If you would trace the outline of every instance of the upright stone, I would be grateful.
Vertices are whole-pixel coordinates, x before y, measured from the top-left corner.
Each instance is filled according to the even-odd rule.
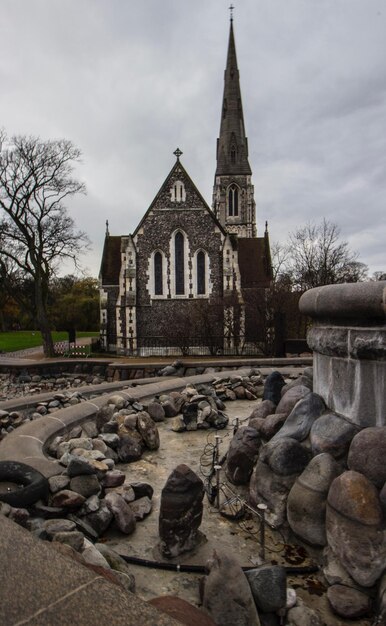
[[[197,540],[198,530],[202,520],[204,488],[202,480],[184,463],[175,468],[169,477],[162,491],[161,496],[159,523],[160,545],[161,552],[165,557],[172,558],[195,547]]]

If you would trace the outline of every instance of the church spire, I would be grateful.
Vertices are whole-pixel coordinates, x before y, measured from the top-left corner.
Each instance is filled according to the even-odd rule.
[[[256,210],[254,196],[254,190],[251,178],[252,173],[248,158],[248,144],[245,132],[240,86],[233,26],[233,14],[231,14],[227,59],[224,80],[224,90],[220,130],[220,134],[217,140],[217,163],[213,193],[213,211],[223,227],[229,232],[245,238],[256,237]]]
[[[251,174],[251,169],[248,160],[248,145],[245,131],[240,86],[233,27],[233,18],[231,15],[226,68],[224,78],[224,87],[220,133],[217,143],[217,164],[216,175],[233,174]]]

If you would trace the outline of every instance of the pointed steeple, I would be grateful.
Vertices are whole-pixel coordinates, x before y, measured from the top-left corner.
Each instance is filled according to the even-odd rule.
[[[245,238],[256,237],[256,207],[254,197],[254,190],[251,179],[252,173],[248,158],[248,143],[245,133],[242,103],[233,27],[233,18],[231,14],[227,61],[224,80],[224,91],[220,130],[220,135],[217,141],[217,165],[213,193],[213,210],[223,227],[229,232]]]
[[[245,132],[240,85],[233,28],[233,19],[231,18],[226,68],[224,78],[224,88],[221,123],[220,128],[220,135],[217,141],[217,164],[216,175],[221,175],[242,174],[247,175],[252,173],[248,160],[248,147],[247,138]]]

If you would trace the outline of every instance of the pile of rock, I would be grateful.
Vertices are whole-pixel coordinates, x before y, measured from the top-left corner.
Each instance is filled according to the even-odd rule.
[[[328,410],[321,397],[312,392],[312,371],[308,368],[301,377],[287,385],[278,372],[266,379],[262,403],[251,414],[248,425],[239,429],[230,445],[227,462],[227,476],[231,482],[249,484],[249,495],[251,504],[265,503],[268,507],[267,520],[277,527],[288,523],[293,532],[303,540],[313,546],[324,547],[325,577],[329,584],[328,597],[333,610],[341,617],[352,618],[368,615],[372,597],[378,593],[380,614],[386,615],[386,600],[384,592],[386,584],[386,472],[384,460],[386,455],[386,426],[361,428]]]
[[[97,412],[95,419],[72,429],[68,434],[56,438],[51,442],[48,452],[57,458],[63,467],[63,472],[48,479],[50,492],[47,503],[38,502],[33,509],[14,508],[2,502],[1,512],[31,530],[37,537],[69,546],[82,556],[83,561],[105,568],[117,561],[125,576],[126,586],[132,590],[134,583],[128,573],[126,563],[122,564],[117,555],[112,555],[99,544],[98,540],[112,524],[123,533],[128,535],[134,532],[137,522],[141,521],[151,512],[153,489],[150,484],[126,482],[124,472],[116,468],[116,462],[126,463],[138,459],[145,449],[156,450],[159,446],[159,434],[154,421],[138,402],[124,400],[120,395],[109,397],[109,402]]]
[[[33,409],[13,411],[0,410],[0,441],[8,434],[26,422],[40,418],[42,416],[56,412],[64,408],[78,404],[86,399],[79,391],[68,391],[53,393],[51,399],[37,402]]]
[[[0,399],[10,399],[22,396],[55,391],[60,391],[83,387],[90,385],[97,385],[105,381],[105,377],[96,365],[95,370],[92,374],[72,373],[60,373],[56,375],[51,374],[47,375],[33,374],[23,371],[19,375],[0,374]]]
[[[263,394],[263,379],[259,374],[252,371],[248,377],[234,375],[226,379],[216,380],[210,385],[202,384],[195,386],[188,385],[182,392],[172,392],[169,397],[161,396],[159,400],[164,407],[166,416],[176,416],[172,424],[172,430],[179,432],[213,428],[218,429],[226,428],[229,421],[225,411],[225,401],[240,399],[257,400]]]

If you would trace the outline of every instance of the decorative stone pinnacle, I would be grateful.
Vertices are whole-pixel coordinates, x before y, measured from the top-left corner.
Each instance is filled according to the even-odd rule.
[[[178,147],[177,148],[174,152],[173,154],[176,156],[177,160],[179,160],[179,158],[183,153]]]

